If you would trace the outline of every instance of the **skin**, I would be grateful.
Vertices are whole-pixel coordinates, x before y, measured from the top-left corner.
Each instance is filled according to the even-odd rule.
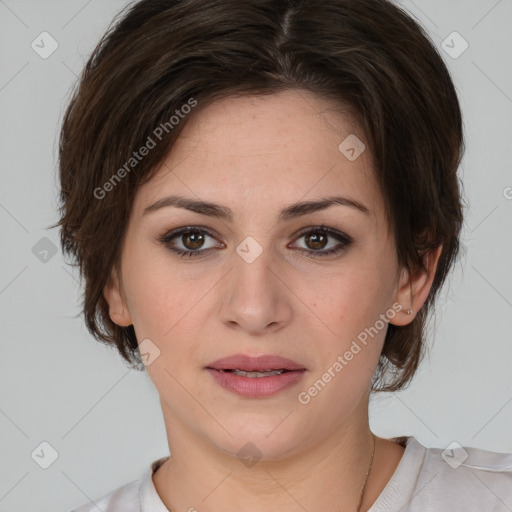
[[[299,403],[297,393],[308,389],[350,347],[353,340],[396,303],[404,307],[389,321],[397,326],[409,323],[426,299],[431,286],[440,251],[432,252],[426,261],[427,271],[410,274],[398,265],[394,237],[389,233],[382,196],[374,176],[370,152],[366,149],[355,161],[349,161],[337,147],[351,132],[364,142],[363,133],[329,102],[303,90],[291,90],[267,96],[233,97],[214,103],[190,118],[175,146],[153,179],[137,190],[121,254],[121,276],[114,271],[104,290],[113,320],[122,327],[133,324],[139,343],[148,337],[161,353],[146,369],[159,394],[172,457],[153,475],[155,488],[170,511],[314,511],[321,510],[356,511],[372,451],[372,436],[368,422],[369,387],[383,346],[386,326],[307,404]],[[308,370],[299,384],[266,398],[242,398],[220,387],[203,367],[219,358],[237,353],[282,355],[302,364]],[[370,507],[388,482],[402,457],[403,447],[375,435],[375,454],[361,511]],[[171,206],[143,215],[143,209],[171,193],[227,205],[234,212],[232,222]],[[352,207],[337,205],[292,220],[278,221],[280,209],[292,203],[336,195],[351,197],[369,208],[366,214]],[[184,236],[175,237],[169,246],[204,252],[197,257],[179,258],[157,238],[186,225],[207,228],[215,237],[206,236],[202,246]],[[297,233],[302,229],[323,225],[350,236],[354,241],[336,254],[318,257],[318,253],[338,246],[338,240],[331,236],[323,243]],[[249,264],[235,250],[250,235],[263,249],[259,257]],[[247,468],[235,454],[249,441],[263,454],[255,465]]]

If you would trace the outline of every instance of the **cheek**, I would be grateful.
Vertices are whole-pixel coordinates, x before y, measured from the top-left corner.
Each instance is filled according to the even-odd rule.
[[[303,281],[299,286],[297,295],[302,298],[304,303],[329,329],[335,333],[353,334],[355,330],[360,329],[375,321],[389,306],[391,286],[386,278],[370,267],[362,263],[348,265],[341,271],[321,275],[317,274],[313,280]]]
[[[182,314],[180,310],[182,302],[178,297],[179,291],[171,280],[170,275],[154,256],[147,255],[143,252],[134,248],[135,244],[126,248],[126,256],[123,262],[123,283],[127,298],[127,304],[139,344],[144,339],[149,338],[160,347],[163,334],[168,331]]]
[[[130,280],[125,280],[130,312],[134,326],[146,337],[155,336],[166,327],[170,328],[174,320],[180,313],[180,306],[181,302],[177,296],[177,290],[168,280],[168,276],[162,275],[155,271],[144,270],[133,274]],[[173,301],[169,302],[172,294],[174,297]]]
[[[312,340],[310,354],[315,354],[316,361],[310,378],[302,388],[301,404],[315,403],[310,410],[319,410],[331,417],[346,415],[348,411],[355,407],[363,393],[367,390],[378,363],[388,326],[388,322],[381,319],[381,315],[386,315],[391,305],[387,299],[390,292],[376,280],[373,275],[355,272],[329,278],[329,294],[317,294],[313,300],[315,316],[314,322],[318,321],[318,328],[311,322],[309,326]]]
[[[131,258],[126,260],[124,283],[129,300],[128,304],[138,342],[148,338],[157,345],[168,364],[175,366],[182,365],[181,361],[195,354],[196,347],[205,336],[205,322],[209,321],[210,303],[214,287],[220,285],[218,276],[210,271],[199,271],[197,265],[182,263],[177,264],[163,251],[157,251],[153,249],[153,253],[145,256],[142,251],[138,254],[134,251]]]
[[[366,258],[360,256],[346,261],[342,271],[332,272],[321,277],[316,276],[314,288],[311,282],[302,282],[299,295],[312,313],[310,326],[312,335],[315,351],[319,356],[319,364],[316,373],[324,374],[337,360],[338,356],[342,356],[343,371],[335,372],[337,376],[343,373],[344,377],[337,380],[341,385],[341,381],[359,379],[364,381],[372,375],[379,358],[388,326],[388,321],[381,319],[383,314],[385,319],[392,305],[393,291],[392,272],[384,265],[379,265],[376,258]]]

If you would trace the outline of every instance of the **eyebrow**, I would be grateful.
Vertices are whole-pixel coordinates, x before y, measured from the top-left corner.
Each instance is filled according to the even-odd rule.
[[[212,202],[196,200],[182,196],[171,195],[160,199],[144,209],[142,216],[166,207],[173,207],[186,209],[196,213],[225,220],[232,223],[234,217],[233,212],[230,208]],[[334,205],[339,205],[353,208],[365,214],[369,214],[370,210],[363,204],[353,199],[342,196],[331,196],[317,200],[298,202],[285,207],[281,212],[279,216],[280,222],[297,218],[319,211],[326,209]]]

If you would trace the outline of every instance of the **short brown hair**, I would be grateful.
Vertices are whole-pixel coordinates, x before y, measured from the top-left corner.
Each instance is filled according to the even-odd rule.
[[[120,327],[111,320],[103,290],[113,268],[118,268],[122,243],[137,186],[150,180],[189,119],[215,100],[243,94],[262,95],[289,89],[306,90],[350,108],[363,132],[375,165],[375,173],[385,202],[390,228],[395,235],[398,261],[411,270],[423,267],[423,256],[442,244],[442,250],[429,296],[411,323],[405,326],[389,325],[380,359],[372,384],[372,391],[393,391],[404,387],[411,380],[424,354],[426,319],[433,302],[459,252],[459,237],[463,220],[460,182],[456,173],[464,151],[461,113],[457,95],[445,64],[424,29],[403,10],[387,0],[144,0],[126,6],[112,23],[87,62],[64,115],[59,145],[60,201],[60,239],[64,254],[71,255],[85,281],[82,309],[89,332],[98,340],[116,348],[133,369],[143,369],[133,326]],[[123,173],[120,167],[155,134],[156,127],[161,127],[161,138],[145,157]],[[171,121],[192,98],[196,105],[189,115],[182,115],[177,123]]]

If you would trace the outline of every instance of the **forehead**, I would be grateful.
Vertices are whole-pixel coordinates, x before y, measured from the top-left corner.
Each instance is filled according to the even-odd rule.
[[[153,178],[139,189],[134,206],[140,214],[150,201],[155,201],[167,194],[179,194],[229,205],[236,213],[250,215],[247,207],[278,211],[285,204],[337,194],[347,195],[369,206],[373,214],[378,216],[382,202],[373,171],[370,151],[356,144],[364,143],[364,135],[351,116],[338,105],[303,90],[288,90],[269,95],[230,97],[215,102],[191,116],[169,154]],[[346,152],[350,145],[355,147],[357,158],[347,158],[355,153]]]

